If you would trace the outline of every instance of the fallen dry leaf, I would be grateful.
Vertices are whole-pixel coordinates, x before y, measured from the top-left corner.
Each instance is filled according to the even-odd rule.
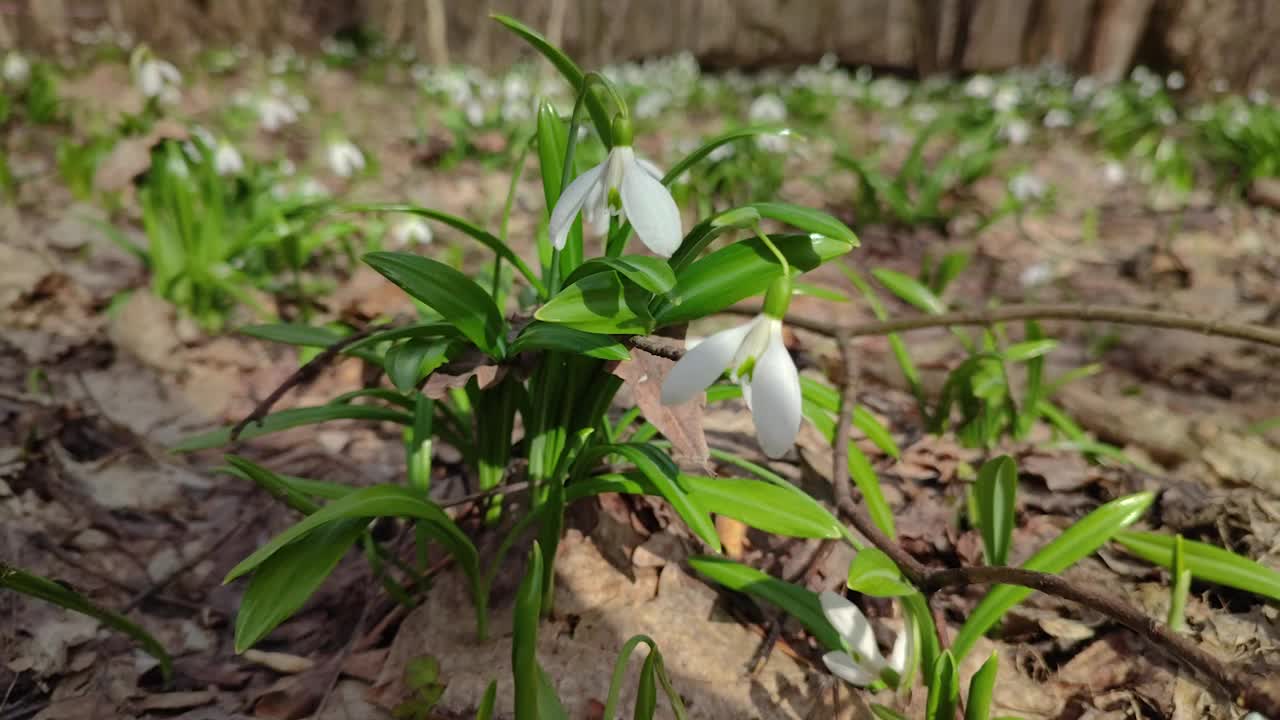
[[[283,674],[295,674],[304,672],[315,667],[315,660],[287,653],[263,651],[251,649],[244,652],[242,656],[246,661],[263,666]]]
[[[139,175],[147,170],[151,163],[151,151],[156,145],[165,140],[185,140],[190,136],[185,126],[173,120],[164,119],[157,122],[149,133],[140,137],[130,138],[118,142],[111,152],[99,165],[94,175],[94,188],[107,193],[123,190]]]
[[[644,415],[672,444],[674,460],[683,467],[706,473],[710,456],[703,428],[703,411],[705,407],[705,397],[701,395],[695,400],[676,406],[668,406],[661,403],[661,384],[675,361],[657,356],[636,348],[631,348],[631,361],[618,363],[613,370],[614,375],[621,377],[631,391],[632,400]]]

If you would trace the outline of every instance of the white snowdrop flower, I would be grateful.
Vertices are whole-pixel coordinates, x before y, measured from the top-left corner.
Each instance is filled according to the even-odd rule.
[[[181,74],[174,65],[166,61],[154,57],[147,53],[140,61],[135,64],[134,79],[137,86],[144,96],[148,98],[160,98],[164,96],[172,97],[179,90],[182,80]]]
[[[819,69],[825,72],[830,72],[838,68],[839,62],[838,58],[833,52],[828,52],[822,55],[817,65]]]
[[[862,65],[855,71],[854,78],[855,81],[861,84],[865,84],[870,83],[873,78],[873,71],[868,65]]]
[[[855,686],[866,687],[879,680],[886,669],[894,672],[900,679],[905,674],[910,657],[914,654],[914,632],[907,626],[896,638],[889,659],[885,659],[879,650],[871,624],[859,609],[842,595],[827,591],[820,593],[820,604],[827,619],[848,645],[850,652],[839,650],[826,653],[823,657],[823,662],[832,673]]]
[[[404,219],[392,228],[391,235],[395,247],[400,248],[411,246],[426,245],[433,242],[433,232],[430,226],[422,218],[414,216]]]
[[[298,115],[294,108],[288,103],[278,98],[269,96],[259,99],[257,106],[257,111],[260,127],[269,132],[274,132],[285,126],[297,121]]]
[[[1175,70],[1168,75],[1165,80],[1165,85],[1168,89],[1176,91],[1181,90],[1186,86],[1186,79],[1184,74]]]
[[[1017,87],[1011,86],[1002,86],[993,96],[991,102],[992,108],[999,112],[1009,112],[1015,109],[1021,101],[1021,94]]]
[[[1098,81],[1092,76],[1081,76],[1074,84],[1072,90],[1073,99],[1077,101],[1082,101],[1094,95],[1098,88]]]
[[[1225,93],[1229,90],[1229,85],[1226,79],[1222,77],[1217,77],[1212,81],[1211,88],[1213,92],[1218,94]]]
[[[505,99],[510,100],[516,99],[521,100],[528,97],[529,93],[529,85],[527,80],[522,75],[512,74],[504,78],[502,91]]]
[[[759,135],[755,139],[756,146],[767,152],[779,154],[787,152],[790,146],[786,133],[779,133],[771,133]]]
[[[660,181],[663,174],[656,166],[636,156],[631,145],[632,131],[629,119],[615,118],[613,130],[615,144],[604,161],[583,173],[567,186],[553,209],[549,223],[549,230],[555,248],[563,250],[575,216],[581,212],[585,223],[599,235],[607,231],[610,216],[616,216],[630,222],[640,239],[652,252],[663,257],[670,257],[680,245],[683,235],[680,213],[670,192]]]
[[[1070,127],[1073,123],[1074,119],[1072,115],[1068,110],[1060,108],[1053,108],[1046,113],[1043,119],[1044,128],[1055,129]]]
[[[365,166],[365,159],[363,154],[357,146],[346,140],[335,140],[328,145],[327,152],[327,157],[330,168],[338,177],[349,178],[363,170]]]
[[[180,178],[186,178],[190,177],[190,173],[188,165],[181,155],[177,154],[173,154],[169,156],[166,165],[166,170],[173,175]]]
[[[767,93],[754,99],[748,108],[748,117],[751,122],[762,124],[784,122],[787,117],[787,109],[783,100],[775,94]]]
[[[885,77],[877,80],[872,84],[871,91],[874,98],[886,108],[897,108],[904,104],[910,95],[910,88],[904,83],[892,77]]]
[[[484,122],[486,113],[483,105],[478,101],[473,100],[466,103],[464,110],[465,118],[469,125],[476,127],[481,126]]]
[[[671,100],[670,94],[662,90],[656,90],[647,93],[639,98],[633,109],[636,116],[641,118],[650,119],[657,117],[666,109]]]
[[[1019,118],[1014,118],[1002,126],[999,131],[999,136],[1013,145],[1024,145],[1029,141],[1031,134],[1031,127],[1027,122]]]
[[[2,74],[6,83],[15,87],[20,87],[26,84],[30,76],[30,63],[23,55],[17,52],[11,52],[6,55],[3,65]]]
[[[311,108],[310,100],[304,95],[300,94],[293,94],[287,99],[290,105],[298,115],[306,114]]]
[[[1025,288],[1030,288],[1042,286],[1053,280],[1054,276],[1054,272],[1052,266],[1047,262],[1039,262],[1028,266],[1019,275],[1019,282]]]
[[[1127,172],[1123,164],[1115,161],[1109,161],[1103,167],[1103,177],[1107,185],[1114,187],[1118,186],[1124,183],[1127,177]]]
[[[1044,180],[1032,173],[1024,172],[1018,174],[1011,178],[1008,184],[1009,191],[1018,201],[1025,202],[1042,199],[1047,192],[1047,185]]]
[[[917,105],[912,108],[911,115],[913,120],[923,125],[927,125],[935,120],[939,117],[940,113],[936,106],[929,104]]]
[[[983,74],[978,74],[971,77],[966,83],[964,89],[965,95],[972,98],[981,99],[989,98],[995,91],[995,82],[991,77]]]
[[[802,399],[798,373],[782,339],[782,320],[762,313],[746,323],[711,335],[691,349],[672,367],[661,387],[661,400],[664,405],[678,405],[693,399],[728,370],[733,381],[739,384],[752,415],[761,449],[771,458],[781,457],[793,446],[802,420]]]
[[[1248,95],[1250,101],[1258,105],[1268,104],[1270,101],[1270,95],[1264,88],[1255,88]]]
[[[1158,109],[1155,114],[1155,118],[1158,123],[1165,126],[1173,125],[1177,119],[1176,111],[1171,107],[1166,106]]]
[[[328,196],[329,193],[326,187],[314,178],[306,178],[297,186],[296,195],[304,199],[319,199]]]
[[[279,172],[285,176],[293,176],[297,171],[296,165],[294,164],[292,160],[286,157],[281,160],[280,161],[277,166]]]
[[[1264,716],[1256,711],[1252,711],[1242,718],[1242,720],[1269,720]]]
[[[226,141],[222,141],[217,143],[214,155],[214,165],[216,173],[221,176],[238,175],[244,171],[244,162],[240,153],[233,145]]]

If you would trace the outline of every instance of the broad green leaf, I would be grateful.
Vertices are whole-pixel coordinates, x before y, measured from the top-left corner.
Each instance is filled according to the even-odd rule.
[[[857,553],[848,570],[847,584],[849,588],[861,593],[875,597],[900,597],[917,591],[902,578],[901,571],[888,555],[874,547],[867,547]]]
[[[541,281],[522,259],[501,239],[465,219],[443,212],[411,204],[389,203],[362,203],[339,206],[343,210],[353,212],[377,212],[410,214],[428,218],[451,227],[473,238],[516,268],[540,294],[545,292]]]
[[[321,327],[298,323],[269,323],[244,326],[237,330],[240,334],[277,343],[308,347],[327,347],[341,340],[346,334],[327,327]]]
[[[539,720],[539,696],[546,694],[541,691],[540,669],[537,660],[537,637],[541,614],[543,560],[539,544],[535,541],[530,552],[528,565],[524,577],[517,590],[514,609],[514,624],[511,654],[514,685],[515,711],[517,720]]]
[[[971,679],[965,710],[965,720],[990,720],[990,713],[995,685],[998,673],[999,656],[998,651],[993,651],[988,659]]]
[[[309,514],[316,511],[321,506],[311,498],[311,494],[289,482],[286,478],[243,458],[229,454],[226,459],[229,465],[222,469],[227,473],[253,482],[267,491],[272,497],[293,509],[304,514]]]
[[[1140,519],[1154,500],[1154,494],[1148,491],[1125,496],[1102,505],[1082,518],[1034,554],[1022,567],[1026,569],[1049,573],[1059,573],[1093,552],[1122,530]],[[1031,589],[1019,586],[998,585],[991,589],[970,615],[952,643],[952,650],[957,658],[962,660],[980,636],[993,626],[1011,608],[1032,593]]]
[[[946,312],[946,305],[927,287],[912,277],[890,269],[879,268],[872,271],[872,275],[883,285],[895,295],[904,301],[925,312],[932,314],[940,314]]]
[[[841,523],[819,503],[803,492],[798,492],[766,482],[742,478],[712,478],[682,474],[682,479],[697,505],[707,511],[733,518],[762,531],[776,535],[803,538],[838,538],[843,536]]]
[[[668,261],[671,268],[678,274],[698,257],[704,248],[720,235],[735,229],[736,225],[729,223],[722,224],[717,222],[723,218],[742,219],[744,208],[735,208],[702,221],[689,230],[679,247]],[[758,221],[760,216],[751,209],[750,214]]]
[[[721,585],[734,591],[747,593],[776,605],[797,619],[829,650],[848,649],[840,636],[827,620],[822,610],[817,594],[805,588],[779,580],[751,567],[720,557],[697,556],[688,558],[688,563],[693,569]]]
[[[589,275],[566,287],[535,313],[536,318],[545,322],[560,324],[587,332],[610,334],[642,334],[649,331],[652,321],[648,311],[649,294],[633,284],[624,281],[613,271]]]
[[[386,351],[383,363],[385,371],[397,389],[403,392],[409,392],[416,388],[420,381],[446,362],[449,345],[448,341],[421,339],[414,338],[393,346]]]
[[[239,436],[239,440],[246,440],[292,428],[335,420],[345,420],[349,419],[393,422],[407,426],[413,419],[406,413],[382,407],[348,404],[336,404],[311,407],[289,409],[267,415],[260,423],[250,423]],[[232,428],[228,426],[187,438],[169,449],[177,453],[207,449],[221,446],[230,442]]]
[[[571,352],[606,360],[624,361],[630,358],[628,348],[608,335],[587,332],[563,325],[539,321],[534,321],[525,327],[510,348],[511,354],[535,350],[553,350]]]
[[[536,132],[538,155],[545,202],[548,214],[558,200],[562,191],[561,185],[567,140],[567,124],[550,101],[544,99],[539,102]]]
[[[852,442],[848,446],[847,462],[851,478],[861,494],[871,519],[890,539],[896,539],[896,531],[893,513],[884,496],[878,476],[870,462],[858,447]]]
[[[666,294],[675,284],[675,275],[668,263],[660,258],[636,255],[624,255],[619,257],[599,257],[590,259],[576,269],[567,280],[565,284],[570,284],[588,275],[608,270],[613,270],[630,280],[636,285],[656,295]]]
[[[998,567],[1006,564],[1015,522],[1015,504],[1018,472],[1016,464],[1012,458],[1003,455],[987,461],[980,469],[975,485],[975,493],[980,516],[979,522],[987,564]]]
[[[1280,572],[1233,552],[1210,544],[1183,539],[1183,557],[1186,567],[1195,579],[1215,583],[1258,594],[1280,602]],[[1125,531],[1116,534],[1113,540],[1131,553],[1158,566],[1172,567],[1174,537],[1153,532]]]
[[[0,589],[8,589],[41,600],[95,619],[113,630],[124,634],[136,641],[144,650],[158,661],[166,684],[172,680],[172,660],[165,648],[145,630],[118,613],[100,607],[79,593],[62,584],[0,562]]]
[[[926,712],[925,716],[927,720],[954,720],[959,696],[959,682],[956,659],[949,650],[940,655],[933,668],[926,705]]]
[[[538,696],[537,700],[538,706],[537,720],[571,720],[557,693],[554,682],[539,663],[538,668]]]
[[[1011,362],[1023,362],[1046,355],[1058,346],[1059,342],[1053,339],[1035,339],[1013,344],[1004,349],[1002,353],[1005,360]]]
[[[779,202],[755,202],[744,206],[756,210],[761,216],[787,224],[803,232],[820,235],[843,242],[853,247],[858,247],[860,242],[855,233],[843,223],[831,215],[811,208]]]
[[[781,271],[777,259],[757,237],[736,242],[691,263],[678,274],[676,285],[654,314],[659,326],[689,321],[721,310],[743,299],[762,294]],[[794,272],[806,272],[833,258],[849,252],[853,246],[847,242],[818,235],[784,235],[770,237],[786,257]]]
[[[669,185],[695,164],[711,154],[716,148],[734,141],[754,138],[761,135],[789,135],[793,134],[791,130],[783,126],[773,125],[763,125],[734,129],[709,139],[671,167],[661,180],[662,184]]]
[[[236,619],[235,634],[235,653],[241,653],[250,648],[297,611],[328,576],[353,543],[363,534],[368,525],[367,518],[344,518],[320,526],[305,537],[286,546],[271,556],[256,569],[243,596]]]
[[[484,352],[494,357],[502,357],[505,353],[505,336],[506,324],[489,294],[473,281],[454,268],[432,259],[406,253],[376,252],[364,255],[364,261],[413,297],[439,313]]]
[[[567,55],[539,33],[513,18],[499,14],[491,14],[491,18],[502,24],[527,42],[550,62],[561,74],[572,88],[575,94],[581,92],[585,81],[585,74]],[[588,92],[585,97],[586,107],[596,127],[597,133],[608,147],[612,147],[611,118],[595,92]]]

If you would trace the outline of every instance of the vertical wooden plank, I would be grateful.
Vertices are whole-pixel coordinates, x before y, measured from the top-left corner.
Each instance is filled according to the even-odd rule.
[[[1095,18],[1091,56],[1088,64],[1089,72],[1106,81],[1113,81],[1124,77],[1128,71],[1139,43],[1147,27],[1154,0],[1101,0]]]
[[[964,50],[963,67],[967,70],[977,71],[1000,70],[1017,66],[1022,60],[1024,35],[1032,10],[1032,0],[978,0],[973,13]]]

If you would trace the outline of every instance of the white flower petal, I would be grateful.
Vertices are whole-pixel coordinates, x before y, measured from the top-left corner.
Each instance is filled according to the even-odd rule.
[[[858,607],[841,595],[828,591],[820,593],[820,601],[824,614],[833,627],[844,639],[863,666],[875,669],[877,673],[884,663],[875,640],[874,633],[869,622]]]
[[[754,320],[739,326],[716,333],[705,339],[686,352],[667,374],[661,390],[661,402],[666,405],[680,404],[689,401],[715,381],[728,367],[743,340],[758,320]]]
[[[859,665],[846,653],[837,651],[825,653],[822,659],[830,672],[853,685],[860,687],[870,686],[878,678],[878,674],[871,672]]]
[[[623,170],[621,193],[624,212],[642,242],[657,255],[669,258],[679,247],[683,235],[679,210],[669,190],[647,172],[636,161],[631,160]]]
[[[600,179],[608,162],[606,161],[585,171],[574,180],[564,189],[551,214],[549,225],[549,233],[556,249],[563,249],[575,216],[583,207],[589,195]]]
[[[751,381],[752,411],[759,441],[762,448],[769,457],[776,458],[785,454],[794,444],[802,420],[802,398],[798,375],[794,363],[783,342],[780,323],[774,323],[771,329],[769,345],[763,354],[757,359]]]
[[[664,171],[655,164],[643,158],[638,157],[634,158],[636,162],[642,169],[656,180],[660,182],[664,176]]]
[[[905,618],[903,630],[898,635],[887,661],[887,666],[902,678],[906,674],[907,665],[915,651],[914,630],[910,618]]]

